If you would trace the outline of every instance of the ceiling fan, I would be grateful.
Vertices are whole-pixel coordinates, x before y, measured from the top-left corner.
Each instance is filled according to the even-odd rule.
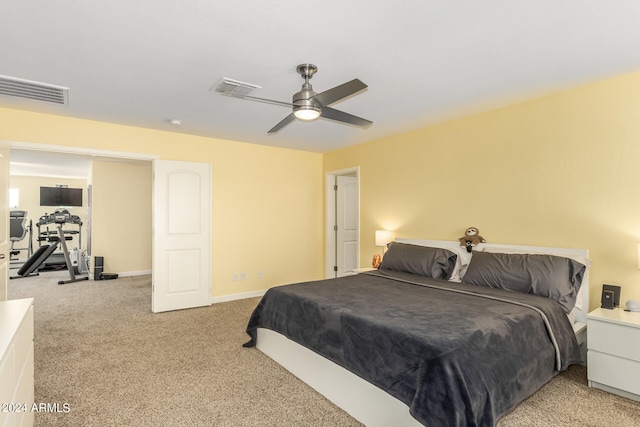
[[[258,86],[245,84],[243,90],[228,90],[229,85],[222,84],[217,87],[216,91],[235,97],[291,107],[293,111],[271,129],[267,133],[275,133],[296,119],[307,121],[315,120],[320,117],[364,128],[370,126],[373,122],[330,107],[330,105],[349,97],[367,88],[367,85],[358,79],[355,79],[320,93],[314,91],[309,81],[317,71],[317,67],[312,64],[301,64],[296,69],[305,81],[301,90],[293,95],[291,103],[251,96],[246,94],[246,89],[259,88]],[[243,82],[233,81],[236,85]]]

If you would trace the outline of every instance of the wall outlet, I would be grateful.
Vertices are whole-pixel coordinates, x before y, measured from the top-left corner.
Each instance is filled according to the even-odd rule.
[[[246,280],[246,274],[245,272],[241,272],[240,275],[240,280],[242,281]]]
[[[232,279],[235,283],[235,281],[238,281],[238,273],[234,272],[232,276]]]
[[[264,278],[264,272],[262,271],[258,271],[258,278],[260,279]]]

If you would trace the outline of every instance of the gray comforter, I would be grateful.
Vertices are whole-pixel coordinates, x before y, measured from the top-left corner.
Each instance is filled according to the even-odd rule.
[[[251,339],[247,346],[254,345],[258,327],[271,329],[312,350],[374,384],[409,406],[412,416],[427,426],[494,426],[497,420],[571,364],[581,362],[581,354],[570,323],[560,305],[546,298],[520,293],[430,279],[406,273],[376,271],[365,274],[277,287],[268,290],[251,316],[247,329]]]

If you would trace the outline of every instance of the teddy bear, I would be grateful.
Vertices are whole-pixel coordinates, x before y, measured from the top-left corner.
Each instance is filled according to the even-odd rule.
[[[487,242],[483,237],[479,235],[479,230],[475,227],[468,227],[465,232],[465,236],[459,239],[461,247],[465,247],[468,253],[472,252],[472,247],[480,243]]]
[[[382,258],[381,254],[375,254],[373,257],[372,263],[372,267],[377,269],[378,268],[379,268],[381,264]]]

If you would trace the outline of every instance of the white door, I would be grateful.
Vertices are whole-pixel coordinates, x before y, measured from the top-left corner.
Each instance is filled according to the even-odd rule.
[[[8,189],[9,183],[9,147],[0,146],[0,301],[7,300],[8,296],[9,266],[10,252],[9,229]]]
[[[357,177],[347,176],[336,176],[336,264],[337,268],[335,276],[340,277],[346,274],[351,274],[358,266],[358,224],[359,220],[358,181]]]
[[[159,312],[211,305],[211,165],[202,163],[154,160],[153,208],[153,243],[152,272],[153,287],[152,296],[152,312]]]

